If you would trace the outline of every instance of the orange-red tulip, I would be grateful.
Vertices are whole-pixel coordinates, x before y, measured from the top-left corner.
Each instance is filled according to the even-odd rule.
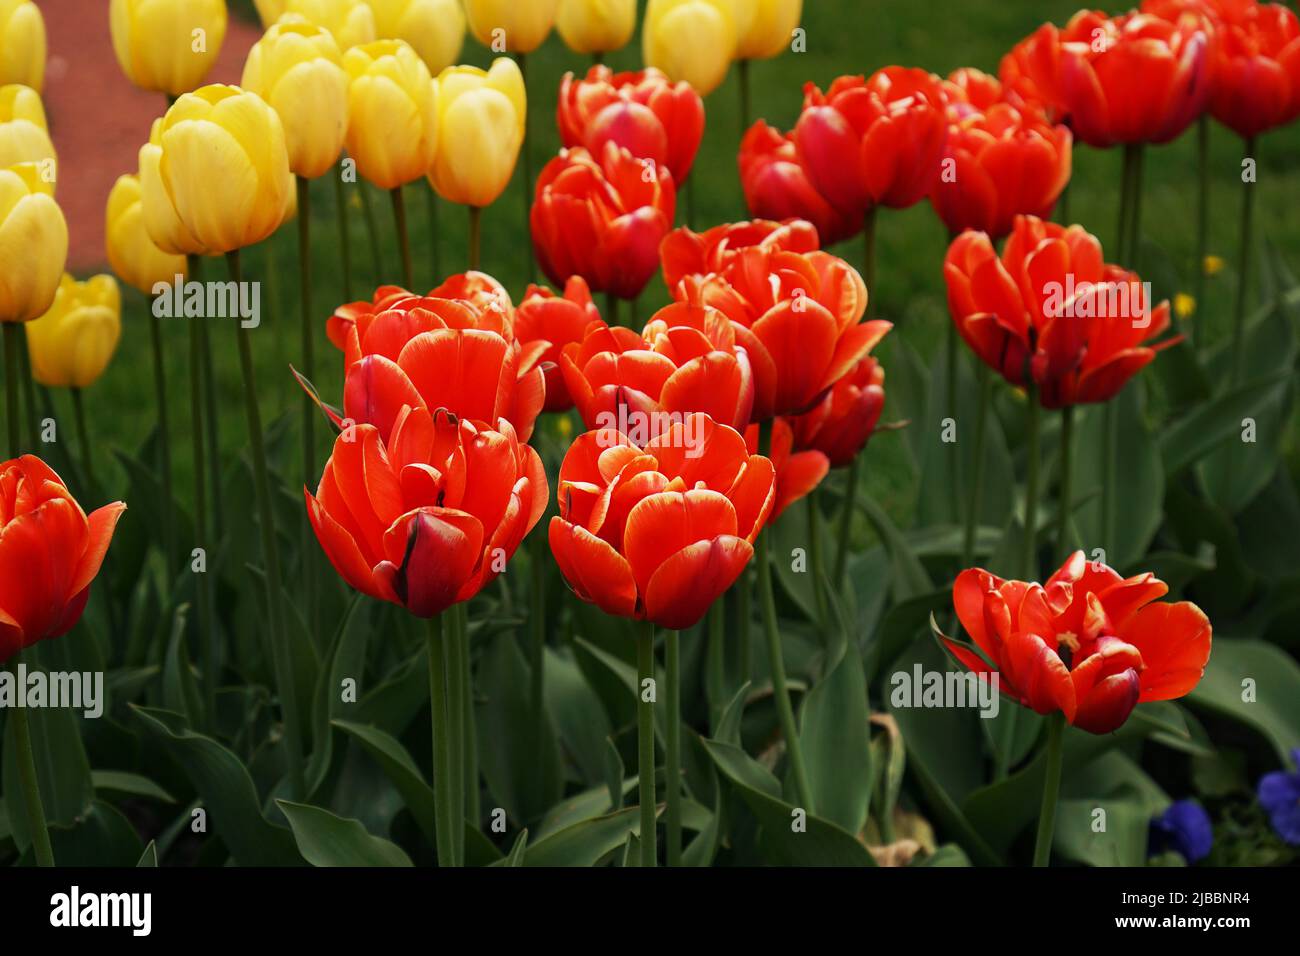
[[[360,425],[339,435],[315,496],[303,489],[311,524],[330,562],[349,585],[367,595],[402,606],[418,617],[432,617],[458,602],[468,600],[493,580],[544,512],[549,493],[545,471],[535,450],[518,440],[510,423],[501,418],[494,427],[446,411],[405,405],[398,414],[386,444],[375,426]]]
[[[1050,125],[1033,104],[1019,108],[1001,99],[1001,86],[996,79],[967,70],[951,78],[947,85],[949,128],[943,163],[929,195],[934,208],[951,233],[974,228],[998,238],[1008,235],[1018,214],[1048,217],[1071,176],[1072,137],[1065,125]]]
[[[601,156],[607,141],[627,149],[636,157],[667,165],[676,183],[684,182],[691,169],[703,135],[705,115],[702,99],[686,81],[674,84],[661,71],[651,68],[640,71],[615,73],[604,65],[595,65],[581,81],[568,72],[561,82],[557,118],[564,147],[585,147],[592,156]]]
[[[1300,22],[1294,12],[1279,4],[1247,4],[1238,2],[1220,4],[1220,29],[1216,51],[1210,109],[1215,118],[1242,136],[1249,138],[1290,122],[1300,115]]]
[[[832,388],[829,394],[812,410],[791,420],[795,448],[819,451],[827,457],[831,467],[847,467],[865,446],[873,433],[883,410],[885,398],[884,383],[885,371],[874,357],[867,357],[858,361]]]
[[[1066,227],[1028,216],[1019,217],[999,259],[987,234],[967,231],[955,239],[948,250],[944,268],[950,312],[963,338],[978,357],[1016,387],[1032,383],[1038,388],[1038,399],[1045,408],[1106,401],[1115,396],[1133,375],[1154,359],[1156,351],[1174,343],[1176,339],[1153,342],[1169,325],[1168,302],[1151,307],[1145,286],[1136,274],[1104,262],[1100,242],[1079,226]]]
[[[1201,610],[1190,602],[1170,603],[1157,601],[1169,588],[1149,572],[1125,579],[1105,565],[1092,565],[1079,550],[1043,585],[1003,580],[980,568],[963,571],[954,583],[953,600],[959,620],[975,647],[945,639],[946,645],[964,666],[987,680],[996,672],[999,689],[1040,714],[1061,712],[1070,724],[1094,734],[1110,733],[1121,726],[1138,703],[1176,699],[1189,693],[1200,680],[1211,649],[1211,624]]]
[[[827,454],[815,449],[795,450],[795,436],[790,421],[782,416],[773,420],[769,456],[775,471],[775,496],[770,520],[775,521],[792,504],[802,499],[816,489],[829,472],[831,465]],[[747,448],[752,453],[757,453],[760,439],[760,426],[750,425],[745,434]]]
[[[545,166],[539,178],[531,214],[532,237],[538,261],[549,278],[559,286],[576,274],[585,279],[593,291],[605,291],[625,300],[637,297],[658,267],[658,248],[675,219],[676,199],[673,177],[667,166],[640,159],[611,142],[606,142],[599,162],[584,148],[565,149]]]
[[[735,582],[753,553],[753,542],[766,522],[774,500],[774,469],[768,458],[749,454],[740,434],[702,414],[689,417],[642,448],[614,429],[604,429],[581,434],[566,455],[560,471],[558,497],[561,514],[550,521],[549,545],[566,579],[578,597],[613,615],[652,622],[661,627],[684,630],[698,622],[713,602]]]
[[[737,344],[744,348],[753,367],[755,386],[753,421],[761,422],[778,415],[800,414],[812,409],[844,374],[866,356],[892,325],[883,321],[860,322],[867,307],[867,290],[858,272],[839,258],[823,252],[800,253],[762,244],[723,254],[730,262],[721,272],[687,275],[673,289],[680,300],[716,308],[732,320]]]
[[[618,427],[631,439],[644,444],[690,413],[705,413],[714,420],[738,430],[747,427],[754,400],[754,381],[749,356],[738,344],[733,324],[717,310],[678,302],[656,312],[642,333],[593,321],[581,342],[567,345],[560,355],[560,366],[568,392],[588,429]]]
[[[1061,122],[1069,120],[1061,84],[1061,49],[1063,43],[1090,43],[1095,35],[1105,36],[1105,32],[1101,24],[1106,18],[1105,14],[1082,9],[1062,28],[1047,22],[1018,43],[1002,59],[999,66],[999,78],[1004,87],[1006,98],[1014,103],[1038,103],[1052,122]]]
[[[462,418],[489,423],[506,417],[526,442],[545,401],[545,375],[537,359],[543,349],[535,344],[526,349],[514,337],[512,322],[513,309],[506,293],[492,278],[472,272],[450,281],[422,298],[397,287],[380,287],[371,303],[353,303],[338,309],[328,324],[330,339],[345,352],[344,418],[375,425],[386,440],[404,405],[435,411],[442,408]]]
[[[814,186],[834,207],[848,213],[880,205],[895,208],[909,207],[925,197],[938,171],[946,132],[943,90],[939,78],[923,70],[891,66],[876,72],[869,78],[847,76],[836,79],[825,93],[811,83],[806,85],[803,111],[792,135]]]
[[[101,567],[117,523],[126,506],[121,501],[101,507],[87,516],[56,473],[37,457],[26,455],[0,464],[0,664],[37,641],[65,634],[79,621],[87,603],[90,586]]]
[[[544,346],[537,358],[544,371],[546,383],[545,411],[565,411],[574,406],[559,366],[561,351],[571,343],[581,343],[593,322],[598,327],[604,324],[584,279],[575,276],[566,284],[563,296],[559,296],[544,286],[530,285],[522,302],[516,310],[514,320],[515,335],[526,352],[533,352],[541,342]]]
[[[665,282],[670,291],[675,291],[683,279],[692,276],[704,277],[712,273],[727,276],[737,267],[740,255],[749,248],[756,247],[764,250],[809,253],[819,250],[819,233],[811,222],[797,219],[782,222],[765,219],[757,219],[746,222],[722,224],[698,234],[686,226],[673,230],[660,247]]]
[[[813,224],[822,242],[828,245],[851,237],[862,228],[864,215],[861,209],[846,210],[832,205],[815,188],[799,156],[793,139],[760,119],[742,139],[738,160],[742,184],[750,214],[760,219],[773,220],[803,219]]]

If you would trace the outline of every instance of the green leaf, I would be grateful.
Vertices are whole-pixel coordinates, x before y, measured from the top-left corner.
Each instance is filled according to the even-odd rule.
[[[620,753],[612,738],[606,738],[604,773],[610,800],[610,807],[614,810],[622,809],[622,803],[625,769]]]
[[[606,741],[612,732],[608,717],[598,696],[584,678],[581,670],[568,650],[559,651],[546,647],[544,669],[546,706],[567,752],[571,754],[585,784],[593,784],[604,778]]]
[[[528,849],[524,858],[524,865],[529,867],[592,866],[607,854],[622,846],[630,834],[640,833],[640,807],[632,807],[590,819],[584,820],[544,837]]]
[[[1258,420],[1269,408],[1283,402],[1293,373],[1287,372],[1262,381],[1248,381],[1211,402],[1198,406],[1186,416],[1160,432],[1159,447],[1166,475],[1171,478],[1200,461],[1220,446],[1240,436],[1242,419],[1248,417]]]
[[[92,782],[96,791],[108,791],[155,800],[166,803],[175,803],[176,799],[151,779],[129,772],[108,770],[98,771],[92,771]]]
[[[326,810],[310,805],[276,800],[288,820],[298,847],[304,858],[311,864],[318,867],[412,867],[412,862],[402,849],[387,840],[371,835],[358,820],[341,818]]]
[[[912,552],[906,540],[891,519],[870,495],[860,492],[859,502],[870,523],[882,541],[892,563],[892,588],[895,601],[902,601],[934,590],[934,585],[918,558]]]
[[[86,814],[69,826],[50,826],[51,846],[56,864],[62,867],[133,867],[139,860],[143,851],[143,845],[133,826],[119,810],[104,801],[94,800]]]
[[[1255,729],[1270,742],[1283,765],[1289,761],[1289,751],[1300,743],[1300,666],[1286,653],[1273,645],[1254,640],[1216,638],[1202,679],[1187,699],[1192,705],[1225,715]]]
[[[855,646],[849,645],[836,665],[804,698],[800,733],[812,795],[818,815],[837,824],[851,834],[859,833],[866,822],[871,794],[871,760],[869,736],[867,693],[861,661]]]
[[[1151,814],[1137,801],[1107,798],[1091,799],[1064,799],[1059,802],[1053,846],[1056,853],[1070,860],[1095,866],[1142,866],[1146,861],[1148,836]],[[1100,823],[1099,811],[1105,811],[1104,829],[1095,829]]]
[[[525,828],[520,833],[507,857],[503,860],[501,865],[514,868],[523,866],[529,837],[529,830]]]
[[[333,754],[333,738],[329,728],[332,719],[345,717],[358,708],[343,701],[343,680],[356,680],[359,694],[365,671],[365,655],[368,638],[372,628],[371,603],[357,593],[350,603],[333,639],[313,697],[314,748],[308,760],[306,771],[308,793],[315,793],[326,777]]]
[[[431,847],[436,847],[436,819],[434,790],[425,782],[417,765],[399,741],[376,727],[335,720],[332,724],[356,740],[377,763],[399,792],[407,808]]]
[[[171,635],[168,641],[163,670],[163,700],[164,708],[181,715],[192,725],[202,723],[203,707],[197,682],[190,663],[186,641],[186,630],[189,605],[178,606],[173,614]]]
[[[136,865],[137,868],[157,868],[159,865],[158,853],[155,841],[151,840],[145,847]]]

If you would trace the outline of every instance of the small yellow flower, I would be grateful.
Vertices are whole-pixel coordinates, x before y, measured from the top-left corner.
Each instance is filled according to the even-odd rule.
[[[44,21],[39,8],[30,0],[0,0],[0,85],[18,83],[33,88],[38,94],[42,91],[46,59],[46,37]]]
[[[41,384],[52,387],[86,388],[102,375],[114,353],[120,337],[120,293],[116,282],[110,275],[97,275],[81,283],[65,272],[49,312],[26,325],[28,345],[33,377]]]
[[[566,415],[558,417],[556,426],[560,436],[566,443],[571,438],[574,429],[571,417]]]
[[[1181,320],[1189,319],[1195,312],[1197,305],[1196,299],[1188,293],[1176,293],[1174,300],[1174,308],[1176,316]]]
[[[1203,271],[1206,276],[1213,276],[1219,273],[1224,267],[1224,261],[1221,257],[1214,255],[1208,255],[1204,257],[1203,266]]]

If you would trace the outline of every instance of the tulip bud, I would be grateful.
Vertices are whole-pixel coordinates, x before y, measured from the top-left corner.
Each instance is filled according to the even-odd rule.
[[[53,198],[53,185],[42,178],[40,169],[36,164],[22,163],[0,170],[0,322],[27,322],[44,313],[53,302],[66,261],[68,248],[68,232],[63,213]]]
[[[31,88],[17,84],[0,87],[0,168],[30,162],[38,164],[55,159],[55,151],[49,136],[44,110],[40,96]]]
[[[157,131],[159,146],[157,174],[178,219],[191,239],[178,239],[165,229],[160,237],[150,213],[153,170],[146,168],[146,150],[141,151],[141,173],[145,196],[146,223],[159,246],[169,251],[225,253],[254,244],[269,236],[291,214],[294,192],[283,128],[277,114],[262,98],[232,85],[208,85],[177,100],[160,122]]]
[[[165,252],[154,243],[145,227],[140,179],[136,176],[128,174],[119,177],[109,195],[105,217],[107,258],[115,273],[126,283],[146,294],[151,294],[155,285],[161,282],[171,283],[176,275],[186,274],[186,261],[184,256]]]
[[[36,381],[50,387],[85,388],[92,384],[102,375],[113,355],[120,337],[120,294],[117,283],[111,276],[100,274],[81,283],[65,273],[49,311],[26,326],[32,373]]]
[[[162,156],[161,133],[163,118],[159,117],[152,125],[150,139],[139,151],[138,160],[142,218],[149,239],[165,253],[175,255],[205,254],[208,250],[193,235],[179,217],[173,200],[163,183],[160,164]]]
[[[110,29],[115,54],[124,74],[139,88],[175,96],[192,90],[202,83],[219,54],[227,26],[227,12],[224,0],[110,0]]]
[[[381,189],[390,190],[424,176],[433,164],[438,142],[438,91],[424,63],[409,45],[399,40],[380,40],[349,50],[344,56],[344,65],[351,79],[349,95],[349,123],[346,141],[348,153],[355,161],[360,175]]]
[[[566,45],[575,53],[584,54],[613,52],[622,48],[629,42],[636,25],[637,0],[560,0],[556,22],[556,27]]]
[[[650,0],[643,25],[643,53],[646,64],[660,69],[675,81],[685,80],[702,96],[706,96],[721,84],[735,54],[737,41],[736,6],[733,0]]]
[[[489,205],[499,197],[511,178],[523,142],[526,111],[526,94],[523,76],[514,60],[502,57],[495,60],[489,72],[470,66],[451,67],[437,78],[438,143],[429,177],[434,187],[445,200],[480,208]]]
[[[270,27],[286,14],[300,15],[308,21],[327,30],[333,37],[342,52],[355,46],[371,42],[377,38],[375,14],[365,0],[258,0],[258,8],[265,26]]]
[[[738,29],[737,59],[768,59],[776,56],[791,45],[794,30],[799,26],[802,12],[802,0],[753,0],[737,5]]]
[[[39,93],[43,88],[46,54],[46,41],[44,21],[39,9],[32,0],[0,0],[0,85],[16,83],[30,87]]]
[[[274,26],[250,49],[241,80],[243,88],[262,97],[276,110],[283,126],[291,171],[309,180],[323,175],[339,158],[348,124],[348,76],[342,65],[342,55],[330,32],[291,13]]]
[[[557,0],[530,0],[526,3],[515,0],[464,0],[470,29],[477,40],[494,52],[531,53],[543,43],[555,23]]]
[[[434,76],[453,64],[460,58],[466,27],[464,12],[460,0],[367,0],[374,14],[378,37],[403,40],[410,44]]]

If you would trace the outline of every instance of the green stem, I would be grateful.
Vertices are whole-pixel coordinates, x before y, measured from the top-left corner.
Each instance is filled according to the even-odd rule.
[[[397,186],[390,191],[395,224],[402,264],[404,286],[408,289],[413,289],[413,268],[402,186]]]
[[[372,260],[373,274],[377,281],[383,282],[386,277],[382,262],[381,247],[378,230],[369,191],[365,182],[360,181],[356,184],[361,201],[363,216],[367,230]]]
[[[439,240],[439,204],[437,195],[432,186],[425,183],[429,187],[425,190],[427,215],[430,243],[430,262],[432,273],[432,281],[434,285],[440,283],[441,279]]]
[[[283,716],[292,798],[301,799],[306,796],[301,733],[284,612],[279,549],[271,487],[257,392],[249,329],[242,321],[237,323],[238,351],[244,386],[244,395],[253,464],[253,473],[263,556],[266,566],[266,578],[272,658]],[[239,250],[227,253],[227,262],[231,280],[238,286],[242,283]]]
[[[1246,308],[1248,299],[1252,246],[1253,201],[1255,190],[1255,182],[1243,181],[1243,189],[1240,215],[1238,281],[1234,305],[1231,353],[1231,383],[1234,387],[1240,383],[1242,368]],[[1253,158],[1257,141],[1252,137],[1245,141],[1245,158]]]
[[[611,292],[607,292],[605,298],[605,320],[609,326],[616,326],[620,324],[620,300]]]
[[[77,387],[70,388],[78,439],[82,468],[89,486],[93,489],[99,486],[95,475],[84,408],[82,389]]]
[[[811,568],[815,601],[815,609],[818,623],[824,625],[827,619],[826,597],[823,589],[824,565],[821,536],[821,513],[818,501],[818,490],[814,489],[806,496],[806,505],[808,514],[809,546]]]
[[[452,607],[445,615],[449,629],[446,640],[445,659],[447,686],[448,741],[451,760],[450,765],[451,816],[453,828],[451,833],[455,867],[464,866],[465,788],[466,784],[465,763],[465,712],[466,708],[465,675],[466,669],[464,637],[458,608]]]
[[[20,348],[19,352],[21,367],[21,375],[24,394],[24,401],[28,423],[28,437],[29,447],[34,450],[39,447],[40,418],[36,409],[35,384],[31,369],[30,354],[26,348]]]
[[[741,137],[750,127],[751,105],[750,60],[742,59],[737,62],[740,97],[740,103]]]
[[[752,643],[751,628],[753,616],[753,580],[751,571],[748,567],[742,571],[737,583],[737,634],[739,642],[739,679],[740,685],[749,680],[752,673]]]
[[[840,518],[839,537],[831,586],[837,589],[842,587],[846,584],[847,563],[853,516],[856,506],[860,474],[861,454],[854,457],[849,467],[846,479],[845,495]]]
[[[206,716],[211,727],[215,720],[216,654],[215,633],[207,563],[209,559],[208,522],[206,487],[207,474],[204,412],[202,382],[203,378],[202,317],[189,318],[189,365],[194,498],[193,521],[194,539],[192,548],[203,552],[203,573],[197,573],[194,585],[196,617],[195,623],[203,669],[202,680]]]
[[[1033,581],[1037,579],[1036,548],[1036,535],[1038,515],[1039,471],[1041,409],[1036,388],[1031,385],[1027,390],[1027,421],[1026,425],[1027,439],[1027,477],[1026,481],[1023,548],[1021,556],[1021,574],[1024,581]]]
[[[533,193],[531,154],[532,136],[530,110],[526,106],[524,112],[524,136],[519,158],[523,182],[523,237],[531,236],[531,209]],[[531,241],[522,242],[524,248],[525,276],[531,281],[534,268],[534,251]],[[520,52],[516,58],[525,87],[527,87],[527,56]]]
[[[654,681],[654,623],[647,621],[642,624],[637,637],[638,678],[637,695],[638,741],[638,760],[641,867],[653,867],[657,865],[655,773],[654,701],[647,699],[646,680]]]
[[[477,726],[474,705],[472,658],[470,654],[467,604],[461,603],[455,607],[459,618],[460,637],[463,645],[464,681],[464,753],[465,819],[476,828],[480,819],[477,739]]]
[[[707,617],[707,661],[706,678],[710,703],[710,725],[716,737],[721,715],[726,706],[725,695],[726,680],[725,675],[725,602],[719,598],[710,608]]]
[[[301,359],[304,376],[310,381],[315,381],[314,357],[315,323],[312,300],[311,239],[310,232],[310,191],[308,179],[297,176],[299,286],[301,317]],[[305,603],[310,632],[314,640],[319,631],[319,603],[317,599],[317,578],[314,558],[316,553],[310,523],[304,517],[301,523],[301,565],[303,570]],[[318,412],[311,398],[304,391],[302,397],[302,445],[303,483],[311,488],[315,471],[315,423]]]
[[[25,706],[18,706],[10,709],[10,719],[13,725],[17,769],[37,866],[52,868],[55,864],[40,791],[35,762],[29,723]],[[5,324],[6,334],[12,324]]]
[[[1068,405],[1061,409],[1059,508],[1056,542],[1058,560],[1064,560],[1071,551],[1071,540],[1070,527],[1072,512],[1072,475],[1071,477],[1074,406]]]
[[[946,416],[955,429],[958,413],[957,383],[958,379],[958,334],[955,322],[945,322],[946,330],[945,340]],[[964,487],[957,435],[953,435],[954,440],[947,443],[948,475],[954,489]]]
[[[18,389],[19,370],[18,365],[18,354],[21,347],[19,323],[5,322],[3,326],[3,335],[6,369],[5,381],[7,426],[7,445],[10,458],[17,458],[21,452],[20,419]]]
[[[785,741],[795,788],[801,807],[811,814],[815,810],[788,688],[775,605],[770,555],[771,525],[761,531],[758,539],[757,570],[765,633],[775,701],[782,731]],[[760,424],[760,454],[768,454],[771,446],[772,419]]]
[[[202,370],[201,378],[204,400],[204,421],[206,426],[207,460],[209,471],[208,482],[211,494],[213,525],[213,542],[222,540],[224,529],[224,512],[222,498],[219,416],[217,411],[216,378],[208,327],[205,321],[196,323],[199,340]],[[189,275],[196,276],[200,260],[198,256],[192,256]]]
[[[668,866],[680,866],[682,855],[681,784],[681,703],[680,670],[680,636],[677,630],[668,630],[665,635],[666,713],[665,777],[666,787],[666,852]]]
[[[1046,747],[1047,765],[1033,860],[1034,867],[1045,867],[1049,865],[1054,830],[1063,760],[1063,747],[1064,715],[1058,711],[1048,719],[1048,737]]]
[[[987,421],[992,390],[991,370],[983,361],[977,362],[978,400],[975,425],[973,472],[966,509],[963,548],[962,569],[972,567],[983,495],[984,464]]]
[[[472,271],[479,271],[481,259],[481,218],[482,212],[481,208],[470,206],[468,210],[469,223],[468,238],[468,268]]]
[[[336,209],[337,215],[342,273],[343,298],[345,303],[353,301],[352,282],[351,255],[346,199],[342,177],[336,174],[331,177],[334,183]]]
[[[1197,134],[1198,164],[1198,199],[1196,257],[1194,275],[1195,310],[1193,314],[1193,347],[1199,351],[1204,347],[1206,305],[1204,301],[1205,291],[1205,263],[1208,253],[1210,178],[1209,146],[1210,138],[1210,115],[1204,112],[1198,121]]]
[[[545,535],[533,535],[530,558],[531,586],[530,639],[530,698],[533,710],[533,728],[537,735],[537,753],[541,753],[542,737],[546,730],[544,690],[544,670],[546,635],[546,605],[545,582],[547,539]]]
[[[158,461],[163,495],[162,530],[167,571],[167,579],[169,583],[177,572],[177,555],[173,524],[174,495],[164,351],[160,318],[149,308],[149,315],[156,403],[158,419]],[[36,415],[34,407],[31,414]]]
[[[452,811],[451,768],[451,752],[448,732],[447,689],[443,627],[442,616],[437,616],[428,620],[427,641],[435,802],[436,847],[439,867],[455,866]]]

